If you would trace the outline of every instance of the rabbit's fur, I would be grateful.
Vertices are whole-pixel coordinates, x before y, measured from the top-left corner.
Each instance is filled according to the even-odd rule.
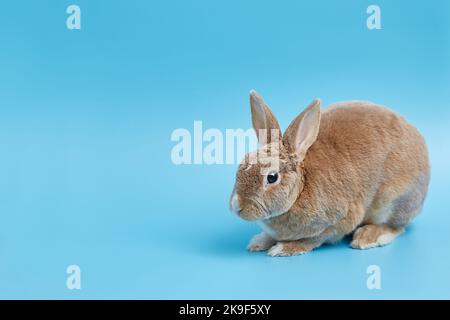
[[[386,108],[369,102],[359,101],[338,103],[321,112],[319,100],[315,100],[298,116],[294,119],[282,137],[277,120],[270,109],[256,92],[252,91],[250,97],[253,125],[263,145],[260,149],[245,156],[237,172],[235,186],[230,199],[230,207],[243,219],[257,221],[264,231],[253,238],[248,247],[250,251],[268,250],[270,256],[289,256],[305,253],[325,243],[334,243],[353,232],[352,248],[364,249],[388,244],[403,232],[404,228],[420,211],[427,193],[430,171],[427,148],[421,134],[400,115]],[[268,175],[279,174],[276,182],[268,183]]]

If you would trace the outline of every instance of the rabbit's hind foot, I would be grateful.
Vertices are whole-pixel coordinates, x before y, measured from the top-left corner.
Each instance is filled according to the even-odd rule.
[[[390,243],[397,237],[404,232],[404,228],[395,228],[385,224],[369,224],[358,228],[353,235],[353,239],[351,243],[351,247],[357,249],[367,249],[386,245]]]

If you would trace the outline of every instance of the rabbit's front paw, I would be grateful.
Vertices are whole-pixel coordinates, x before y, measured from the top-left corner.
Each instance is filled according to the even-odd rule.
[[[300,241],[293,241],[289,242],[279,242],[277,243],[269,249],[268,254],[269,256],[276,257],[289,256],[300,255],[308,252],[312,250],[312,248],[310,248]]]
[[[267,250],[272,247],[275,243],[275,242],[277,242],[264,232],[261,232],[253,237],[247,247],[247,250],[254,252]]]

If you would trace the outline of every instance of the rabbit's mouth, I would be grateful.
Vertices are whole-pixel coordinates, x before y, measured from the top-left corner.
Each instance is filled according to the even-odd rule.
[[[270,212],[269,212],[264,204],[260,201],[256,199],[246,199],[245,204],[240,210],[236,212],[240,218],[250,221],[262,220],[267,218],[271,216]]]
[[[238,216],[243,219],[249,221],[262,220],[270,218],[277,215],[271,212],[263,202],[256,197],[243,197],[234,189],[230,198],[230,210]]]

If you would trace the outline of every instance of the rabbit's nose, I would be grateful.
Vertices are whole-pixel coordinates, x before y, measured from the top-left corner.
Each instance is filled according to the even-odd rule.
[[[232,211],[233,211],[238,214],[242,209],[240,205],[239,198],[238,194],[235,191],[231,199],[231,207]]]

